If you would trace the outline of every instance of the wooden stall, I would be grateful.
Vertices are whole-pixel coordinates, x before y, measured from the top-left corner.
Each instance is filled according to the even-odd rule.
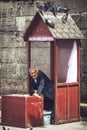
[[[55,87],[55,124],[58,124],[67,122],[78,121],[80,118],[80,39],[84,38],[79,29],[69,14],[67,21],[64,24],[61,20],[64,14],[59,14],[56,16],[54,16],[51,12],[47,12],[42,14],[39,12],[37,12],[32,20],[30,24],[26,30],[24,36],[24,42],[25,40],[28,44],[28,65],[30,68],[31,64],[31,46],[32,42],[43,42],[44,45],[46,42],[50,42],[51,57],[50,61],[51,65],[51,80],[53,80]]]

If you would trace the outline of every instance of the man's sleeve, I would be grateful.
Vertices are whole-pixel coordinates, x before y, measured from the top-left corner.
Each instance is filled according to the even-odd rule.
[[[32,95],[34,92],[34,84],[32,78],[30,80],[30,84],[29,93]]]
[[[44,80],[43,78],[40,82],[39,86],[38,87],[38,92],[36,92],[40,95],[41,95],[44,88]]]
[[[34,89],[32,85],[29,90],[30,94],[32,95],[34,93]]]

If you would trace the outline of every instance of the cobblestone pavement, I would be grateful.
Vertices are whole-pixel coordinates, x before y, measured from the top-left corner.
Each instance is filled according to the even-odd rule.
[[[56,125],[50,125],[39,127],[34,127],[32,130],[87,130],[87,122],[85,121],[81,121],[77,122],[71,123]],[[12,127],[6,126],[6,130],[8,130],[9,127],[9,130],[31,130],[30,128],[22,128]],[[0,130],[4,130],[1,128],[4,126],[0,125]]]

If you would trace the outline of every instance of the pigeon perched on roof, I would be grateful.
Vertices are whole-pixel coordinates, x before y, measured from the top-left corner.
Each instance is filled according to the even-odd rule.
[[[62,16],[62,21],[63,23],[67,22],[68,17],[68,13],[65,13],[63,17]]]
[[[48,1],[45,3],[44,4],[44,10],[46,11],[50,10],[49,9],[53,4]]]
[[[58,5],[56,9],[56,11],[60,13],[63,12],[63,7],[60,5]]]
[[[64,13],[70,12],[69,11],[70,9],[66,6],[65,5],[63,9]]]
[[[53,14],[55,17],[57,13],[56,8],[53,4],[50,8],[50,10]]]
[[[55,25],[54,24],[50,19],[45,19],[45,22],[49,27],[54,28]]]
[[[38,2],[36,2],[36,7],[40,10],[44,11],[44,12],[48,11],[48,9],[52,6],[54,5],[48,1],[42,5]]]
[[[30,3],[31,5],[34,4],[34,0],[30,0]]]
[[[56,12],[63,13],[67,13],[69,10],[70,9],[66,6],[64,6],[64,8],[60,5],[58,5],[56,10],[58,11]]]
[[[43,15],[43,10],[45,12],[49,10],[55,17],[57,14],[58,13],[65,13],[63,17],[62,18],[62,22],[65,23],[67,21],[68,17],[68,13],[70,9],[66,6],[62,7],[63,6],[59,5],[57,7],[52,4],[51,2],[47,1],[47,2],[43,4],[45,5],[41,5],[38,1],[36,4],[37,8],[38,8],[40,13]],[[45,20],[46,24],[47,24],[52,27],[54,28],[54,26],[51,22],[50,23],[48,19]]]
[[[36,6],[39,10],[44,10],[44,6],[43,6],[38,2],[37,1]]]

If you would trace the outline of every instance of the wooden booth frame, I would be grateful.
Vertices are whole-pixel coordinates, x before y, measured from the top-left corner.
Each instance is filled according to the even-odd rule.
[[[53,80],[55,88],[55,124],[57,124],[69,122],[76,121],[80,120],[80,39],[84,37],[83,36],[78,28],[70,16],[65,24],[61,23],[61,16],[56,16],[56,17],[51,14],[47,14],[49,13],[43,15],[38,12],[37,12],[34,17],[26,31],[24,35],[24,41],[26,41],[28,46],[28,69],[31,65],[31,42],[44,42],[45,45],[45,42],[50,42],[51,59],[51,79]],[[77,81],[73,82],[60,82],[58,81],[59,75],[58,65],[59,61],[59,57],[58,57],[60,49],[59,48],[60,43],[62,42],[66,47],[66,42],[69,42],[67,43],[72,44],[75,40],[77,44]],[[55,27],[53,28],[45,24],[45,18],[50,18],[50,20],[54,23]],[[62,64],[64,64],[64,61],[62,61]],[[28,87],[29,85],[29,80],[28,81]],[[29,79],[29,77],[27,78]],[[28,88],[29,90],[29,87]]]

